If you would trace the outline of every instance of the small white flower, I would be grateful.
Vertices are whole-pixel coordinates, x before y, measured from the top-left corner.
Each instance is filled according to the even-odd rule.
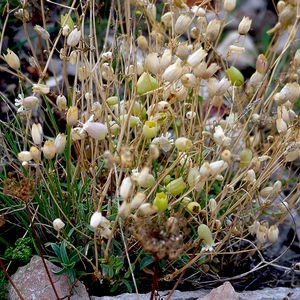
[[[153,139],[151,143],[152,144],[156,145],[161,148],[164,152],[169,152],[167,151],[171,150],[172,146],[174,143],[174,139],[171,139],[172,135],[171,133],[167,132],[164,137],[164,134],[163,134],[159,137]]]
[[[17,113],[23,112],[24,111],[23,102],[24,97],[20,94],[18,94],[18,99],[15,99],[15,106],[20,107],[17,109]]]

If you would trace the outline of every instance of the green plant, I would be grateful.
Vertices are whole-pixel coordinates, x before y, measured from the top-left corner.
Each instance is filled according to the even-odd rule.
[[[8,281],[4,272],[1,269],[0,274],[0,300],[4,300],[7,299],[7,295],[8,291],[7,289]]]
[[[15,241],[15,243],[14,247],[8,247],[5,251],[4,255],[4,259],[9,260],[16,260],[25,263],[29,262],[32,256],[32,247],[30,246],[31,240],[30,236],[29,238],[20,238]]]

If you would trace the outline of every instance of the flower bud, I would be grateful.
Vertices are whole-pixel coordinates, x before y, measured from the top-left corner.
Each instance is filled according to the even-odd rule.
[[[31,147],[30,148],[30,152],[32,159],[36,162],[40,160],[40,155],[41,157],[40,151],[37,147],[33,146]]]
[[[18,160],[20,160],[22,162],[26,162],[31,160],[32,158],[31,153],[28,151],[20,151],[22,152],[18,153]]]
[[[152,138],[156,137],[157,134],[159,130],[159,127],[156,122],[150,121],[146,121],[144,126],[143,127],[143,133],[146,139],[147,138]]]
[[[206,224],[201,224],[198,228],[198,234],[200,239],[202,239],[205,245],[205,246],[209,248],[209,250],[214,246],[214,242],[212,236],[211,230],[209,228]]]
[[[186,187],[186,183],[184,182],[182,177],[179,177],[179,178],[172,181],[166,186],[166,190],[174,196],[178,195],[184,191]]]
[[[179,63],[175,62],[175,63],[171,65],[166,69],[162,75],[162,79],[168,82],[172,82],[180,78],[181,75],[183,71],[183,69],[181,65]]]
[[[54,142],[50,140],[48,140],[44,143],[43,150],[43,154],[46,159],[50,159],[54,158],[54,157],[56,153],[56,148],[55,150]]]
[[[240,23],[239,22],[238,28],[238,32],[240,35],[244,35],[248,33],[250,29],[252,24],[252,20],[247,17],[244,16]]]
[[[186,14],[181,14],[176,21],[174,28],[174,30],[177,35],[181,35],[186,32],[188,28],[191,23],[191,17]]]
[[[236,0],[224,0],[224,9],[226,12],[230,12],[234,10],[236,6]]]
[[[88,122],[84,125],[83,129],[94,139],[99,141],[105,139],[106,136],[108,132],[108,130],[107,126],[101,123],[95,122]]]
[[[42,39],[46,40],[50,39],[50,35],[48,31],[39,25],[35,25],[33,28],[36,33],[37,31],[37,33]]]
[[[207,56],[207,52],[201,47],[200,48],[188,57],[187,62],[190,66],[194,67],[198,66],[203,59]]]
[[[12,69],[17,70],[20,68],[20,61],[19,57],[12,51],[13,50],[7,49],[7,55],[3,54],[4,58],[7,63]]]
[[[233,85],[237,86],[241,86],[244,82],[244,77],[240,71],[236,68],[232,66],[229,69],[225,70],[225,72],[228,78],[232,83]]]
[[[95,211],[97,212],[94,212],[90,220],[90,226],[95,230],[100,224],[102,220],[102,216],[101,212]]]
[[[153,201],[153,206],[156,207],[158,212],[162,212],[166,210],[168,206],[168,199],[167,195],[163,192],[159,193],[156,193],[155,199]]]
[[[268,240],[272,243],[274,243],[278,241],[279,230],[276,225],[272,225],[268,230],[267,237],[268,235]]]
[[[149,73],[144,72],[140,77],[137,82],[137,93],[140,94],[144,94],[148,92],[152,91],[158,88],[158,83],[156,79],[152,77]]]
[[[147,50],[148,46],[148,42],[146,38],[142,35],[141,35],[137,38],[137,42],[138,48],[142,50],[143,51]]]
[[[185,88],[192,88],[197,86],[198,82],[196,76],[193,74],[185,74],[181,76],[181,80],[182,84]]]
[[[64,111],[67,107],[67,100],[65,96],[63,95],[59,95],[58,97],[57,95],[56,102],[57,106],[60,111]]]
[[[71,127],[75,125],[76,125],[79,116],[78,115],[78,108],[77,106],[73,106],[68,109],[67,116],[67,124]]]
[[[128,199],[131,194],[133,190],[133,185],[132,181],[130,177],[125,177],[122,182],[121,186],[120,187],[120,195],[124,200]]]
[[[220,20],[212,19],[214,20],[210,21],[206,29],[206,34],[205,36],[208,41],[212,42],[216,40],[218,36],[220,30],[221,22]]]
[[[55,218],[57,219],[53,220],[53,226],[56,231],[60,231],[65,225],[65,223],[59,218]]]
[[[79,28],[74,28],[69,35],[67,39],[67,45],[71,46],[69,47],[74,47],[79,43],[81,36],[81,31],[77,29]]]
[[[40,123],[36,124],[33,124],[32,127],[31,133],[33,141],[36,145],[40,145],[42,141],[43,137],[43,131],[42,127]]]
[[[63,133],[59,133],[56,137],[54,143],[56,154],[62,154],[64,152],[66,145],[66,135]]]
[[[48,94],[50,91],[50,87],[48,85],[42,84],[33,84],[32,89],[33,93]]]
[[[192,141],[184,137],[179,137],[181,138],[177,138],[175,142],[175,147],[180,151],[185,151],[190,150],[193,146]]]

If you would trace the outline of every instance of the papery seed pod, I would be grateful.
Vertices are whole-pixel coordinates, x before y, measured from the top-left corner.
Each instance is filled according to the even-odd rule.
[[[204,76],[202,75],[204,75],[206,70],[207,70],[207,66],[206,62],[201,62],[200,64],[195,67],[193,71],[195,76],[200,78]]]
[[[65,25],[62,29],[62,35],[66,37],[68,36],[71,30],[69,26],[67,25]]]
[[[81,140],[85,138],[86,136],[86,132],[79,127],[75,127],[77,128],[72,128],[71,131],[71,139],[74,140]]]
[[[159,112],[164,112],[169,111],[170,107],[170,104],[166,101],[159,101],[157,104],[157,108]]]
[[[37,147],[33,146],[31,147],[30,148],[30,152],[32,159],[36,162],[40,160],[41,155],[40,151]]]
[[[217,213],[217,203],[215,199],[213,198],[212,197],[209,201],[209,206],[211,214],[212,213]]]
[[[145,11],[145,12],[147,16],[151,21],[152,22],[154,23],[156,20],[156,7],[154,3],[149,3],[146,8]]]
[[[244,176],[244,180],[248,182],[253,183],[256,181],[256,177],[255,173],[253,169],[249,169],[251,170],[248,170],[245,177]]]
[[[288,203],[286,201],[282,201],[279,205],[279,208],[280,212],[285,213],[288,211],[288,207],[289,207]]]
[[[187,62],[190,66],[195,67],[200,64],[201,61],[207,56],[207,52],[201,47],[200,48],[188,57]]]
[[[296,49],[298,50],[296,51],[294,57],[293,62],[295,66],[296,69],[297,67],[297,70],[300,66],[300,49]]]
[[[133,185],[132,181],[130,177],[125,177],[122,182],[120,188],[120,192],[119,190],[120,196],[124,199],[128,199],[130,196],[133,190]]]
[[[137,216],[139,217],[143,217],[151,215],[157,212],[157,208],[151,204],[149,203],[144,203],[142,204],[141,204],[136,213]]]
[[[96,211],[96,213],[95,211],[91,217],[90,221],[90,225],[94,230],[99,226],[102,219],[102,215],[101,212]]]
[[[250,78],[249,82],[252,87],[259,87],[263,82],[264,76],[266,76],[262,73],[260,73],[257,71],[255,72],[254,72]]]
[[[35,25],[33,28],[36,33],[37,31],[37,33],[42,39],[46,40],[50,39],[50,35],[48,31],[39,25]]]
[[[278,1],[276,6],[277,6],[278,13],[281,13],[287,4],[285,1]]]
[[[256,62],[256,71],[263,74],[267,71],[268,67],[268,63],[266,57],[262,54],[260,54],[257,59]]]
[[[217,161],[210,163],[211,171],[211,175],[213,176],[217,174],[219,174],[223,171],[229,166],[228,163],[222,160],[218,160],[220,161]]]
[[[278,15],[278,19],[279,23],[284,24],[289,24],[293,20],[296,15],[296,11],[293,5],[287,4],[283,9]]]
[[[174,4],[178,7],[181,8],[185,7],[186,3],[187,5],[187,0],[174,0]]]
[[[290,162],[294,161],[299,158],[299,149],[296,149],[292,151],[289,151],[286,155],[284,159],[285,162]]]
[[[269,241],[272,243],[274,243],[278,241],[279,231],[279,230],[276,225],[272,225],[268,230],[267,236]]]
[[[180,78],[181,74],[182,74],[183,70],[182,66],[178,63],[175,62],[175,63],[171,65],[166,69],[162,75],[162,79],[168,82],[172,82]]]
[[[288,124],[290,120],[289,112],[288,111],[286,107],[287,106],[282,105],[277,107],[277,112],[278,118],[282,118],[284,121],[284,122]]]
[[[144,51],[148,49],[148,42],[146,38],[142,35],[141,35],[137,38],[137,42],[138,48],[139,48],[143,51]]]
[[[63,133],[59,133],[56,137],[54,143],[56,154],[62,154],[64,152],[66,145],[67,140],[66,139],[66,135]]]
[[[230,12],[234,10],[236,6],[236,0],[224,0],[224,9],[226,12]]]
[[[60,231],[65,225],[65,223],[59,218],[55,218],[57,219],[53,220],[53,227],[56,231]]]
[[[150,169],[149,167],[145,167],[141,170],[142,171],[135,174],[137,174],[136,179],[137,183],[141,186],[145,184],[147,182]]]
[[[146,139],[147,138],[152,138],[156,137],[157,134],[159,130],[159,125],[158,127],[157,122],[150,121],[146,121],[143,127],[143,133]]]
[[[240,35],[244,35],[248,33],[250,29],[252,24],[252,20],[247,17],[244,16],[240,23],[239,22],[238,28],[238,32]]]
[[[144,193],[138,192],[133,198],[130,204],[130,206],[132,210],[137,209],[139,208],[141,204],[145,201],[146,197],[146,194]]]
[[[120,100],[119,101],[119,97],[115,96],[111,96],[113,97],[110,97],[106,99],[106,103],[110,106],[112,106],[118,104]]]
[[[22,162],[30,161],[32,158],[30,151],[22,151],[18,153],[18,160],[20,160]]]
[[[199,175],[206,178],[207,177],[209,177],[212,171],[212,169],[209,162],[205,161],[200,168]]]
[[[231,158],[231,154],[230,150],[227,149],[223,151],[221,155],[222,160],[223,160],[228,163],[229,163]]]
[[[179,137],[181,138],[177,138],[175,142],[175,147],[180,151],[186,151],[190,150],[193,146],[192,141],[184,137]]]
[[[50,87],[48,85],[44,84],[33,84],[32,88],[32,92],[34,93],[47,94],[50,92]]]
[[[239,156],[240,162],[239,161],[239,166],[240,168],[244,168],[250,165],[253,155],[252,151],[250,149],[246,148],[247,149],[242,150]]]
[[[228,53],[231,54],[229,53],[238,54],[243,54],[245,52],[245,48],[243,47],[232,45],[231,46],[230,44]]]
[[[121,125],[126,124],[128,116],[129,118],[129,122],[128,123],[130,128],[131,128],[138,125],[141,122],[139,117],[133,116],[132,115],[129,117],[128,114],[124,114],[126,115],[121,115],[120,118],[120,123]]]
[[[158,83],[155,78],[153,78],[149,73],[145,73],[145,71],[140,77],[137,82],[137,86],[136,84],[138,94],[144,94],[148,92],[152,91],[158,88]]]
[[[207,27],[206,30],[206,34],[205,36],[208,41],[212,42],[216,40],[218,36],[220,30],[221,22],[220,20],[213,19],[213,20],[209,22]]]
[[[81,31],[77,29],[79,28],[74,28],[69,34],[67,40],[67,45],[71,46],[69,47],[74,47],[79,43],[81,36]]]
[[[260,196],[264,198],[274,198],[270,196],[277,196],[273,194],[272,193],[273,187],[266,187],[264,188],[260,191]]]
[[[33,124],[32,127],[31,133],[33,141],[36,145],[40,145],[42,143],[43,137],[43,131],[42,127],[40,123],[36,124]]]
[[[8,47],[7,52],[6,56],[4,53],[3,56],[4,58],[7,63],[12,69],[17,70],[20,68],[20,60],[18,56],[11,50]]]
[[[159,193],[156,193],[155,197],[153,201],[153,206],[156,207],[158,212],[162,212],[166,210],[168,206],[168,199],[167,195],[163,192]]]
[[[173,27],[172,26],[172,25],[174,14],[173,12],[169,12],[165,13],[165,14],[161,16],[161,20],[167,28]]]
[[[180,88],[176,90],[175,95],[177,101],[185,101],[187,99],[188,93],[188,89],[183,86],[180,87]]]
[[[260,244],[264,244],[265,243],[267,239],[267,235],[268,231],[267,227],[263,225],[260,225],[258,228],[256,235],[256,237],[257,239]]]
[[[225,72],[228,78],[232,83],[233,85],[237,86],[241,86],[244,82],[244,77],[240,71],[236,68],[232,66],[229,69],[225,70]]]
[[[69,61],[72,66],[76,64],[78,55],[77,56],[77,52],[73,50],[73,52],[72,50],[69,57]]]
[[[282,89],[279,94],[279,103],[285,103],[286,101],[290,101],[291,103],[295,103],[300,97],[300,87],[298,83],[296,82],[292,82],[294,83],[287,83]]]
[[[163,54],[160,60],[160,70],[163,71],[171,64],[172,56],[172,51],[169,49],[165,49]]]
[[[207,68],[202,76],[203,79],[207,79],[213,76],[213,74],[214,74],[221,68],[217,65],[219,64],[213,63],[211,64],[209,64],[211,65]]]
[[[156,180],[155,181],[155,177],[151,174],[149,174],[147,175],[147,179],[144,183],[143,182],[140,186],[145,189],[146,189],[153,186],[154,185]]]
[[[201,207],[199,203],[195,202],[190,202],[189,204],[188,202],[187,209],[190,213],[198,215],[201,211]]]
[[[200,172],[198,167],[192,167],[194,168],[190,168],[188,174],[187,181],[189,185],[190,188],[194,187],[196,183],[197,178],[200,174]]]
[[[78,108],[77,106],[73,106],[69,108],[67,114],[67,124],[71,127],[75,125],[76,125],[77,122],[79,117],[78,112]]]
[[[192,27],[190,31],[190,37],[193,39],[198,39],[200,37],[200,33],[201,33],[199,29],[196,27]]]
[[[112,236],[112,232],[109,228],[105,227],[103,227],[105,228],[101,227],[100,231],[99,235],[100,233],[101,238],[108,239]]]
[[[189,120],[191,120],[195,118],[197,114],[195,113],[197,112],[189,111],[186,113],[186,118]]]
[[[160,64],[158,57],[158,54],[154,52],[152,52],[147,55],[145,59],[145,63],[144,63],[147,68],[151,73],[156,75],[157,74],[159,73],[161,69]]]
[[[91,112],[94,116],[94,120],[96,120],[100,118],[102,114],[102,107],[100,103],[98,102],[94,102],[92,105]]]
[[[252,225],[248,227],[248,230],[250,234],[255,235],[257,232],[260,225],[261,224],[257,221],[255,221]]]
[[[108,132],[108,129],[106,125],[98,122],[88,122],[84,125],[83,129],[94,139],[99,141],[105,139],[106,136]]]
[[[194,6],[191,7],[191,11],[195,16],[200,17],[204,17],[206,14],[205,10],[199,5],[199,6],[194,5]]]
[[[179,43],[177,47],[176,53],[178,57],[182,60],[186,60],[186,59],[188,55],[188,43],[186,42],[181,42],[183,43]]]
[[[26,9],[20,8],[20,9],[15,12],[14,11],[14,16],[18,19],[22,21],[27,22],[30,20],[30,16],[28,11]]]
[[[225,77],[220,80],[222,81],[219,81],[216,87],[216,90],[215,95],[218,96],[223,96],[230,86],[231,84],[231,82]]]
[[[167,184],[166,188],[167,192],[171,193],[174,196],[181,194],[185,189],[186,187],[186,183],[184,182],[182,177],[180,177],[176,179]]]
[[[202,239],[205,244],[208,248],[210,248],[214,246],[214,242],[212,236],[211,230],[209,228],[206,224],[201,224],[198,228],[198,235],[200,239]]]
[[[184,87],[188,88],[192,88],[197,86],[198,82],[196,76],[193,74],[185,74],[181,76],[181,81]]]
[[[57,106],[60,111],[64,111],[67,107],[67,100],[65,96],[63,95],[59,95],[58,97],[57,95],[56,102]]]
[[[43,154],[46,159],[51,159],[55,157],[56,151],[54,144],[55,143],[51,140],[47,140],[44,144],[43,149]]]
[[[185,14],[181,14],[176,21],[175,25],[174,26],[174,31],[177,35],[181,35],[187,31],[189,26],[190,25],[192,20],[191,17]]]
[[[277,120],[276,118],[276,127],[279,134],[284,134],[282,135],[286,134],[288,127],[287,129],[287,125],[282,118],[278,118]]]

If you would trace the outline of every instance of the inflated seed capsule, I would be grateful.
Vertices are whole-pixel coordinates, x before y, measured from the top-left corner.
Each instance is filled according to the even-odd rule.
[[[195,202],[190,202],[187,206],[188,211],[193,214],[199,214],[201,210],[201,207],[199,203]]]

